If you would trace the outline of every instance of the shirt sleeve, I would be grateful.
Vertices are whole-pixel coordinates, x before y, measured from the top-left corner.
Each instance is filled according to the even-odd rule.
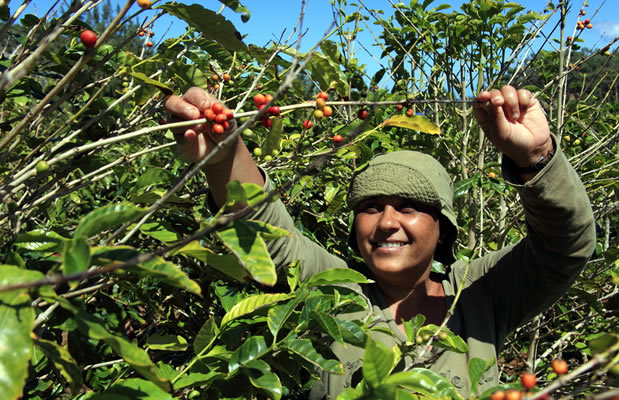
[[[483,271],[483,284],[493,303],[499,346],[507,334],[547,308],[560,298],[575,281],[593,253],[596,241],[594,217],[588,197],[582,182],[555,141],[556,153],[550,162],[530,181],[522,183],[511,160],[503,158],[503,176],[518,191],[524,211],[527,231],[526,237],[518,243],[480,258],[474,268]]]

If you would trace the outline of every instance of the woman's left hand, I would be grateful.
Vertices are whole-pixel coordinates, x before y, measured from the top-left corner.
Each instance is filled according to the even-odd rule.
[[[473,108],[474,114],[480,126],[489,140],[504,154],[513,160],[519,168],[525,168],[531,166],[544,157],[553,149],[553,145],[548,124],[545,113],[537,99],[532,96],[531,92],[525,89],[517,90],[513,86],[506,85],[499,90],[483,91],[476,98]]]

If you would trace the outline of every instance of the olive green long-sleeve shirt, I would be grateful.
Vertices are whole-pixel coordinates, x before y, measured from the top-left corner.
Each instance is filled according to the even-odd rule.
[[[508,334],[558,300],[573,283],[592,254],[595,246],[595,227],[591,206],[582,183],[558,147],[556,154],[545,168],[531,180],[522,185],[509,159],[503,161],[503,176],[517,189],[524,208],[528,235],[520,242],[474,260],[464,281],[464,288],[447,327],[465,340],[469,348],[468,353],[460,354],[449,351],[442,352],[430,368],[444,376],[465,396],[469,395],[468,361],[474,357],[484,360],[494,359]],[[302,280],[327,268],[348,267],[346,261],[331,254],[297,230],[292,219],[281,202],[277,201],[262,206],[247,218],[261,220],[286,229],[292,233],[290,237],[268,242],[269,250],[276,266],[284,266],[295,260],[300,260]],[[323,374],[323,380],[315,385],[311,395],[312,399],[334,398],[346,388],[355,386],[360,381],[364,350],[351,345],[343,346],[335,342],[331,347],[346,367],[344,375]],[[376,284],[358,288],[366,296],[381,325],[392,331],[394,336],[376,332],[373,336],[391,348],[396,344],[405,342],[406,338],[396,324],[386,302]],[[464,275],[466,264],[457,260],[442,280],[447,302],[447,308],[451,307]],[[478,393],[498,384],[499,373],[496,363],[483,377],[478,387]],[[363,317],[357,313],[339,316],[351,319]],[[407,366],[415,361],[408,355],[402,358]],[[272,189],[272,184],[267,178],[266,190]]]

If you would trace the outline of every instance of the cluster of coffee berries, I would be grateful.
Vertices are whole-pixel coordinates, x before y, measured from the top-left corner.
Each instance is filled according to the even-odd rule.
[[[584,30],[585,28],[590,29],[591,29],[593,28],[593,24],[591,24],[590,19],[586,19],[582,21],[577,21],[577,26],[575,27],[579,30]]]
[[[405,115],[409,117],[412,117],[414,114],[414,112],[412,108],[407,108],[405,112]],[[402,111],[404,108],[405,107],[401,104],[397,104],[396,106],[396,110],[398,111]]]
[[[144,28],[138,32],[138,34],[140,37],[144,37],[146,34],[148,37],[152,37],[156,34],[151,30],[150,31],[146,28]]]
[[[203,112],[205,118],[213,123],[212,128],[212,132],[216,134],[220,134],[229,128],[229,123],[234,117],[232,110],[226,109],[224,107],[221,103],[216,102],[211,105],[211,107]]]
[[[492,393],[490,397],[491,400],[520,400],[525,392],[515,389],[511,389],[503,390],[499,389]],[[529,391],[535,387],[537,383],[537,379],[535,373],[525,372],[521,374],[520,383],[525,391]],[[554,359],[551,363],[551,367],[556,374],[561,375],[568,373],[568,366],[567,362],[561,359]],[[536,397],[539,399],[547,399],[550,397],[547,395]]]
[[[321,119],[325,117],[329,117],[333,114],[333,110],[331,106],[325,105],[329,97],[328,93],[322,91],[317,94],[315,104],[316,102],[316,108],[314,112],[314,117],[317,119]]]
[[[261,122],[265,128],[270,128],[273,122],[269,116],[280,116],[280,107],[272,104],[263,116]],[[263,109],[266,104],[272,101],[273,96],[269,94],[263,95],[265,94],[257,93],[253,98],[254,105],[258,108],[259,111]]]
[[[82,31],[80,35],[80,39],[83,44],[86,48],[94,48],[96,44],[97,40],[97,36],[95,32],[86,29]]]

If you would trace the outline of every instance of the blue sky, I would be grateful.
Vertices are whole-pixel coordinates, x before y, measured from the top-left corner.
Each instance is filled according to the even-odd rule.
[[[241,21],[240,15],[228,10],[224,11],[224,15],[232,22],[240,33],[246,35],[245,43],[264,46],[271,40],[275,40],[283,34],[288,37],[297,23],[301,9],[301,0],[241,0],[241,3],[249,9],[251,17],[247,24]],[[588,5],[585,9],[594,26],[594,29],[585,29],[580,37],[585,40],[584,46],[591,48],[603,47],[613,38],[619,36],[619,0],[587,0]],[[302,50],[306,51],[319,41],[333,21],[331,0],[307,0],[303,28],[306,34],[302,42]],[[184,22],[173,17],[167,16],[157,21],[154,28],[156,42],[166,37],[176,37],[184,32]],[[368,25],[364,26],[365,32],[361,33],[359,40],[377,55],[381,53],[370,45],[374,42],[371,31],[376,35],[380,33],[380,28],[368,21]],[[387,13],[391,12],[391,4],[398,0],[362,0],[363,4],[369,9],[382,9]],[[33,0],[26,12],[42,15],[52,4],[52,0]],[[357,55],[361,62],[367,64],[370,71],[378,69],[376,62],[361,48],[357,47]],[[198,3],[212,10],[219,10],[222,4],[216,0],[179,0],[187,4]],[[546,2],[545,0],[521,0],[519,3],[531,10],[541,12]],[[577,1],[571,0],[571,12],[568,16],[568,21],[575,21],[584,0]],[[445,3],[452,5],[452,9],[457,9],[465,0],[435,0],[433,7]],[[150,18],[155,14],[156,10],[147,10],[144,15]],[[17,6],[18,0],[13,0],[12,9]],[[131,11],[139,10],[136,3]],[[113,2],[119,1],[124,5],[124,0],[113,0]],[[168,0],[162,0],[162,4]]]

